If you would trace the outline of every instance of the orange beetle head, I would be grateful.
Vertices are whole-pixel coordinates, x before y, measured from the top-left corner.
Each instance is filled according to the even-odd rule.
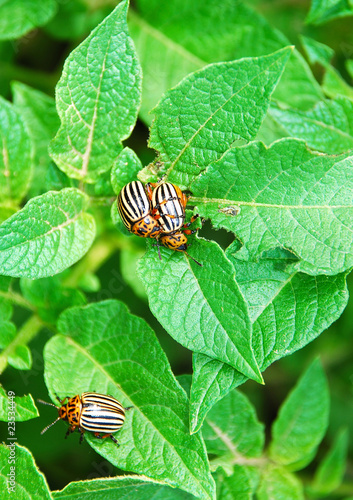
[[[157,221],[151,216],[147,215],[142,219],[136,222],[133,226],[131,230],[135,235],[142,237],[149,237],[154,238],[162,231]]]
[[[59,408],[58,409],[59,417],[60,419],[68,421],[68,418],[67,405],[64,405]]]
[[[160,239],[161,243],[166,247],[172,250],[179,251],[183,252],[187,250],[187,237],[181,232],[179,232],[174,234],[162,236]]]

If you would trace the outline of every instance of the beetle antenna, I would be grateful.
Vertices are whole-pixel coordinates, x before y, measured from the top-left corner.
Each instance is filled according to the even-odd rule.
[[[57,410],[58,408],[58,407],[52,403],[47,402],[40,399],[37,399],[37,403],[38,402],[42,404],[55,407]]]
[[[190,258],[197,264],[201,267],[204,267],[202,266],[204,265],[199,262],[189,254],[185,251],[182,252],[184,253]]]
[[[62,418],[58,417],[55,421],[50,424],[41,431],[41,435],[43,434],[51,427]]]

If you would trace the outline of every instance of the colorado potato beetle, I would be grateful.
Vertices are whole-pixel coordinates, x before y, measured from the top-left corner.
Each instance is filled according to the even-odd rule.
[[[128,230],[138,236],[156,238],[161,233],[162,229],[151,213],[152,208],[151,203],[151,187],[146,187],[139,181],[133,181],[123,187],[118,196],[117,205],[120,217]]]
[[[66,433],[65,438],[77,429],[81,432],[80,439],[81,444],[85,430],[93,432],[96,437],[102,439],[108,437],[119,446],[118,442],[112,434],[118,431],[123,425],[125,418],[125,412],[133,407],[124,408],[116,399],[111,396],[90,392],[84,392],[81,396],[77,395],[71,398],[67,396],[61,400],[56,396],[61,406],[59,407],[51,403],[39,400],[40,403],[57,408],[59,416],[56,420],[43,429],[41,435],[57,422],[61,420],[67,421],[70,426]]]
[[[187,228],[199,217],[195,214],[188,223],[185,223],[185,209],[187,202],[187,196],[181,192],[180,188],[168,182],[164,182],[159,184],[151,184],[152,187],[156,186],[152,193],[152,212],[153,216],[157,221],[163,231],[157,235],[157,243],[160,241],[167,248],[184,253],[193,259],[198,265],[202,265],[186,252],[188,246],[186,235],[194,234],[197,230],[191,230]]]

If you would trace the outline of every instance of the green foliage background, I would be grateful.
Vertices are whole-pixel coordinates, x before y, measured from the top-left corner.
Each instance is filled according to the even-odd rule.
[[[353,498],[352,448],[352,301],[348,299],[353,261],[353,159],[353,40],[351,3],[337,0],[304,2],[185,0],[137,0],[130,5],[107,0],[14,0],[0,3],[0,135],[2,147],[0,166],[0,428],[4,443],[7,437],[7,390],[16,392],[17,481],[32,498],[122,498],[187,499],[191,498],[252,499]],[[122,186],[133,179],[155,180],[163,174],[191,194],[189,207],[208,220],[197,237],[191,237],[190,254],[204,265],[200,268],[185,256],[161,247],[162,262],[151,242],[127,234],[119,219],[114,201]],[[41,437],[40,430],[57,417],[53,409],[40,408],[40,419],[33,399],[79,394],[88,390],[111,394],[133,409],[118,437],[121,446],[86,435],[87,441],[80,447],[73,436],[65,442],[63,422]],[[8,448],[0,446],[0,491],[6,491]],[[126,471],[142,475],[123,478]]]

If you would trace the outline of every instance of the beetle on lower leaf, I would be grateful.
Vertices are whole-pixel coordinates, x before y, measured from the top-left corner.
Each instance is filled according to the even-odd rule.
[[[61,406],[59,407],[51,403],[39,400],[40,403],[57,408],[59,415],[55,421],[43,429],[42,434],[48,430],[53,425],[60,420],[66,421],[71,425],[66,433],[66,437],[71,433],[78,429],[81,434],[80,439],[81,444],[85,430],[93,432],[96,437],[102,439],[108,437],[119,446],[118,442],[112,434],[118,431],[124,423],[125,417],[125,412],[133,407],[124,408],[116,399],[111,396],[90,392],[84,392],[81,396],[77,395],[70,398],[68,396],[61,400],[56,396]]]

